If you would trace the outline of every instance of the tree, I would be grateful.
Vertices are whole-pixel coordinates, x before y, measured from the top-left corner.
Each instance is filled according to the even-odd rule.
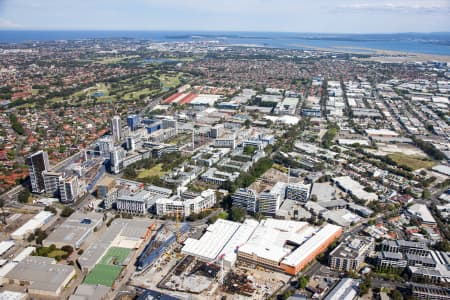
[[[46,211],[48,211],[54,214],[55,216],[57,213],[57,212],[56,208],[55,208],[51,206],[47,206],[43,209]]]
[[[297,288],[302,289],[306,288],[306,287],[308,284],[310,279],[309,276],[303,276],[303,275],[299,277],[298,282]]]
[[[66,245],[64,246],[60,249],[66,252],[70,255],[72,253],[73,253],[74,250],[72,246],[68,245]]]
[[[359,286],[359,294],[360,296],[364,295],[368,293],[371,287],[371,279],[368,275]]]
[[[390,294],[392,299],[395,300],[403,300],[403,296],[401,292],[396,289],[394,290],[392,290]]]
[[[429,199],[431,196],[431,194],[429,190],[428,189],[424,189],[422,194],[422,198],[425,199]]]
[[[18,201],[21,203],[28,203],[28,202],[30,195],[30,190],[29,192],[28,188],[24,188],[19,194],[18,197]]]
[[[258,221],[259,222],[265,218],[265,217],[262,213],[258,212],[255,214],[255,217]]]
[[[61,211],[61,212],[60,216],[66,218],[68,217],[75,212],[75,210],[67,206]]]
[[[231,209],[230,216],[231,220],[236,222],[240,222],[244,219],[245,215],[245,211],[243,208],[237,207],[232,207]]]
[[[6,219],[6,215],[4,209],[4,205],[5,203],[3,199],[0,199],[0,205],[2,217],[2,222],[5,226],[7,224]]]
[[[441,241],[437,243],[436,242],[435,249],[440,251],[449,252],[450,250],[450,242],[447,240],[445,239]]]
[[[314,202],[317,202],[318,200],[317,196],[318,195],[315,194],[311,195],[310,200]]]

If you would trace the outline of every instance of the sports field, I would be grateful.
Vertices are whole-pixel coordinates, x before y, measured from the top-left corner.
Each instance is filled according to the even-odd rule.
[[[131,249],[124,248],[118,247],[111,247],[107,252],[102,258],[99,263],[99,264],[112,265],[116,265],[120,266],[125,260],[127,258],[131,251]]]
[[[84,283],[92,285],[97,285],[97,284],[106,286],[111,287],[116,279],[119,275],[123,267],[119,266],[102,264],[97,264],[87,276]]]

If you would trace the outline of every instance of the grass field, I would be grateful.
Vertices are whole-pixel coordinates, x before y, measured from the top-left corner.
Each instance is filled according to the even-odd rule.
[[[111,247],[107,252],[101,259],[99,264],[110,265],[121,265],[125,260],[128,256],[131,251],[130,249],[118,247]]]
[[[176,76],[171,76],[164,74],[163,73],[160,77],[160,81],[163,83],[164,87],[172,88],[175,87],[180,84],[180,80],[179,78],[181,74],[179,74]]]
[[[162,164],[157,164],[157,165],[150,169],[146,169],[139,172],[138,177],[140,179],[147,177],[158,176],[162,176],[167,172],[163,171],[162,170]]]
[[[54,250],[50,252],[47,256],[50,258],[54,258],[60,256],[58,257],[62,257],[62,256],[67,254],[68,253],[62,250],[56,249],[58,250]]]
[[[402,153],[393,153],[388,155],[388,158],[389,157],[393,160],[399,165],[405,166],[410,168],[414,170],[425,168],[427,169],[433,167],[435,164],[435,162],[427,158],[418,156],[412,156],[406,155]]]
[[[97,264],[91,272],[87,276],[84,283],[92,285],[96,285],[98,284],[106,286],[111,287],[116,279],[119,275],[123,267],[118,266],[101,264]]]

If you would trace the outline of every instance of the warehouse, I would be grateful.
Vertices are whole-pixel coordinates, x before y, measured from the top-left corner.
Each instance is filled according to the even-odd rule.
[[[111,224],[95,242],[90,245],[78,259],[78,263],[83,271],[91,271],[100,260],[110,247],[118,247],[132,249],[138,249],[148,236],[149,233],[154,225],[150,221],[129,219],[115,219]]]
[[[356,295],[357,297],[358,291],[359,282],[357,279],[347,278],[343,278],[336,286],[324,299],[327,300],[350,300],[355,299]]]
[[[18,285],[26,285],[28,288],[28,294],[43,297],[59,297],[62,290],[76,274],[74,267],[72,266],[57,264],[55,260],[51,258],[40,257],[36,256],[30,256],[16,265],[5,277],[11,282]]]
[[[287,273],[293,275],[297,274],[301,270],[313,260],[314,260],[316,256],[325,251],[328,246],[336,239],[342,234],[342,227],[334,225],[328,224],[321,229],[317,232],[305,242],[296,249],[281,262],[281,268]]]
[[[42,211],[37,214],[31,219],[11,234],[11,238],[15,240],[18,240],[25,239],[29,234],[34,233],[35,230],[41,227],[49,222],[53,216],[53,213],[52,213],[48,211]]]
[[[363,186],[358,182],[352,179],[351,177],[347,176],[343,176],[339,177],[336,177],[332,179],[336,184],[338,186],[344,191],[350,194],[355,196],[361,200],[364,200],[369,202],[378,200],[378,196],[377,194],[365,191]]]
[[[103,215],[99,213],[92,212],[86,213],[78,212],[74,212],[70,217],[65,220],[65,222],[58,227],[52,232],[49,235],[43,242],[43,245],[47,247],[53,244],[57,247],[60,248],[66,245],[71,245],[74,249],[78,249],[87,238],[93,233],[95,228],[101,226],[103,219]]]
[[[307,223],[287,220],[266,219],[259,223],[254,220],[246,220],[243,224],[220,219],[208,227],[206,233],[198,240],[190,238],[186,240],[181,253],[194,256],[202,261],[209,262],[215,261],[219,257],[223,257],[225,267],[232,267],[236,260],[259,265],[277,271],[283,271],[289,274],[296,274],[313,259],[327,248],[342,232],[342,228],[338,226],[329,224],[318,230]]]

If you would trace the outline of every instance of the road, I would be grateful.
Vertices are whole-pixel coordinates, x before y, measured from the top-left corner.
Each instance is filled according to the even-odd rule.
[[[9,204],[12,202],[17,201],[17,197],[19,193],[23,190],[23,186],[19,185],[1,195],[0,198],[6,202],[5,204]]]

